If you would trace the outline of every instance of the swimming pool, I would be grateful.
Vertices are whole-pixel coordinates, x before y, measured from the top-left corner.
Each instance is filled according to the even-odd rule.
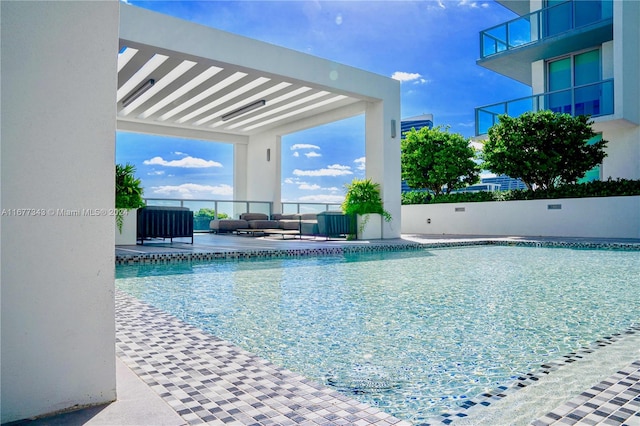
[[[309,258],[117,267],[117,287],[146,302],[280,365],[332,386],[354,398],[376,406],[396,416],[416,422],[440,414],[481,393],[507,383],[514,378],[589,343],[640,322],[640,301],[635,296],[640,288],[640,252],[521,247],[483,246],[411,252],[390,252]]]

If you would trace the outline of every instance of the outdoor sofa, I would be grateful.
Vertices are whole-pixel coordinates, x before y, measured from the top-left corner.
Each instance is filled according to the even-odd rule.
[[[355,222],[351,217],[339,212],[320,212],[322,213],[290,214],[273,214],[270,219],[265,213],[242,213],[239,219],[219,219],[210,221],[210,232],[217,233],[246,233],[254,235],[258,233],[276,234],[289,235],[324,237],[328,239],[334,237],[346,236],[351,234],[355,235]]]
[[[240,215],[239,219],[215,219],[210,221],[210,232],[217,233],[223,233],[236,232],[240,229],[271,229],[279,227],[277,220],[271,220],[267,214],[259,213],[244,213]]]

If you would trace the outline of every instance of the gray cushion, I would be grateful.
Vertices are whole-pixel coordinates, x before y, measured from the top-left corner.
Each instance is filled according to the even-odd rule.
[[[210,230],[217,233],[232,232],[238,229],[248,228],[248,223],[246,220],[228,219],[219,219],[215,220],[210,220]]]
[[[287,230],[298,230],[300,221],[299,219],[280,219],[282,220],[278,220],[278,226],[280,229]]]
[[[277,221],[271,220],[249,220],[248,222],[249,228],[254,229],[277,229],[279,226]]]
[[[259,213],[243,213],[240,215],[240,219],[248,221],[257,220],[268,220],[269,218],[267,214]]]

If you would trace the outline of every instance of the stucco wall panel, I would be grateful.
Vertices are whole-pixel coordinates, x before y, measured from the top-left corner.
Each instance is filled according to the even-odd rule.
[[[427,205],[402,205],[402,233],[407,234],[491,235],[498,236],[543,236],[609,238],[640,238],[640,195],[627,197],[616,197],[496,202],[439,204]],[[549,205],[557,207],[550,209]]]
[[[1,220],[1,359],[1,422],[7,422],[45,414],[78,406],[104,403],[115,399],[114,253],[115,221],[109,214],[88,215],[83,210],[108,210],[114,207],[114,183],[116,55],[118,48],[118,1],[87,2],[1,2],[2,126],[1,144],[2,208],[5,212]]]

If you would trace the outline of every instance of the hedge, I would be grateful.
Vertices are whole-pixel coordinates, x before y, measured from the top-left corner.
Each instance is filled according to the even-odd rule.
[[[522,190],[467,192],[455,193],[435,196],[425,191],[413,191],[402,193],[401,200],[403,205],[416,204],[456,203],[471,202],[503,201],[545,199],[572,198],[627,196],[640,195],[640,180],[632,180],[620,179],[614,180],[610,179],[606,181],[594,181],[586,183],[562,185],[548,190]]]

